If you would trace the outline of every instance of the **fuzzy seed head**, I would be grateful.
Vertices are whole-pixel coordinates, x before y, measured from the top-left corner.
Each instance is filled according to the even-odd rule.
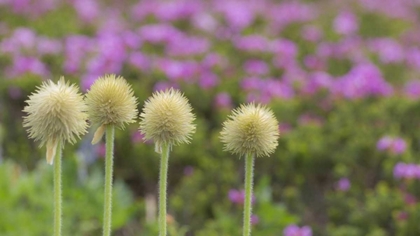
[[[69,84],[62,78],[56,83],[50,80],[43,83],[35,92],[31,94],[26,102],[28,106],[25,106],[23,112],[27,113],[27,116],[24,116],[23,126],[26,127],[30,138],[40,141],[40,147],[47,143],[51,144],[51,149],[55,150],[53,146],[60,142],[68,141],[73,144],[82,135],[86,133],[87,125],[87,121],[86,106],[82,96],[78,91],[78,87]],[[49,163],[52,163],[53,157],[49,156]],[[53,154],[56,152],[50,152]]]
[[[145,136],[145,140],[154,140],[156,146],[156,150],[158,153],[163,144],[170,146],[184,143],[189,143],[191,136],[195,131],[195,126],[192,122],[196,119],[192,112],[192,108],[187,99],[177,90],[171,89],[161,92],[156,92],[146,101],[144,106],[143,111],[140,115],[141,120],[140,123],[140,130]]]
[[[278,123],[272,111],[264,106],[252,104],[242,105],[233,111],[228,120],[223,123],[223,128],[221,132],[221,139],[225,146],[225,150],[234,154],[238,154],[242,156],[250,153],[254,154],[258,157],[267,156],[274,152],[278,144],[277,140],[279,135]]]
[[[100,77],[95,81],[86,95],[86,100],[89,118],[93,125],[99,126],[111,124],[121,128],[123,128],[126,123],[133,123],[138,113],[137,108],[137,101],[131,87],[123,77],[112,74]]]

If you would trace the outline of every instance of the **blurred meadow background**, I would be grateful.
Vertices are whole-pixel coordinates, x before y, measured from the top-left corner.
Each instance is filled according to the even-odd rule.
[[[28,138],[22,124],[24,102],[42,81],[50,79],[57,81],[62,74],[85,92],[99,75],[113,73],[124,76],[133,87],[141,108],[153,91],[174,87],[182,90],[190,101],[197,116],[197,129],[191,144],[178,146],[171,154],[169,169],[168,224],[170,236],[228,236],[241,234],[243,202],[243,160],[223,151],[219,136],[221,125],[231,110],[242,103],[255,101],[271,107],[280,123],[281,136],[277,150],[271,157],[256,159],[253,213],[253,235],[260,236],[394,236],[420,236],[420,0],[325,0],[321,1],[231,0],[196,0],[150,1],[122,0],[0,0],[0,236],[43,236],[52,234],[53,211],[52,204],[52,167],[46,164],[45,150]],[[113,220],[114,236],[157,235],[156,211],[159,158],[152,143],[144,142],[135,123],[116,133]],[[63,157],[64,235],[101,235],[103,194],[104,143],[91,146],[91,131],[75,146],[67,145]]]

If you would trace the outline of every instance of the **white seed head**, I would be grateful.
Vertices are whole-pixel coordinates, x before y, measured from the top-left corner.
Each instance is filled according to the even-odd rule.
[[[223,123],[223,128],[221,132],[221,139],[225,146],[225,150],[235,154],[244,155],[249,154],[253,154],[258,157],[267,156],[274,152],[278,144],[277,140],[279,135],[278,123],[272,111],[264,106],[252,104],[241,105],[238,109],[237,107],[228,118],[228,120]]]
[[[50,80],[43,83],[35,92],[31,94],[26,102],[27,104],[22,111],[28,114],[24,117],[23,126],[28,128],[27,130],[30,138],[40,141],[40,147],[47,143],[47,159],[48,163],[52,164],[55,153],[57,143],[67,141],[73,144],[82,135],[86,133],[87,125],[87,121],[86,106],[82,96],[78,91],[78,87],[67,83],[62,76],[56,84]]]
[[[110,124],[114,125],[122,129],[126,123],[133,123],[138,113],[137,106],[137,101],[131,87],[123,77],[111,74],[100,77],[95,81],[86,95],[86,101],[88,109],[89,120],[95,125],[99,127]]]
[[[195,131],[195,126],[192,122],[196,119],[192,112],[192,108],[187,99],[177,90],[171,89],[161,92],[156,92],[146,101],[144,106],[143,111],[140,115],[141,120],[140,123],[140,130],[145,136],[145,140],[154,140],[156,147],[156,151],[159,152],[163,144],[170,146],[184,143],[189,143],[191,136]]]

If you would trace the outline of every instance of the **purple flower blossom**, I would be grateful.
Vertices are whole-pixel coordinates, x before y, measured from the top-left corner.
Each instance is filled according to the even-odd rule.
[[[255,52],[262,52],[267,50],[269,46],[269,44],[268,39],[260,35],[250,35],[242,37],[238,38],[235,38],[233,44],[234,42],[235,47],[239,49],[244,51]]]
[[[214,101],[215,106],[219,108],[223,108],[230,109],[232,107],[232,103],[231,96],[230,97],[229,93],[223,92],[216,95]]]
[[[7,69],[7,74],[11,77],[15,77],[20,76],[26,73],[30,73],[41,76],[45,76],[45,77],[49,76],[49,71],[45,64],[38,59],[33,57],[21,57],[17,56],[19,57],[15,57],[13,62],[13,66]]]
[[[194,172],[194,167],[190,166],[185,166],[183,172],[185,176],[191,176]]]
[[[406,52],[405,58],[406,57],[407,64],[418,71],[420,71],[420,49],[416,47],[412,47],[414,48],[409,48]]]
[[[179,37],[174,40],[173,40],[168,44],[166,48],[166,52],[168,55],[175,56],[191,56],[195,55],[202,54],[208,51],[210,47],[210,43],[207,39],[203,38],[195,37]]]
[[[194,75],[198,72],[199,68],[199,64],[193,61],[176,61],[168,59],[162,59],[157,62],[157,64],[158,68],[164,72],[169,79],[174,81],[182,79],[186,81],[187,81],[191,80]]]
[[[129,63],[137,68],[142,71],[149,71],[151,68],[151,59],[149,58],[145,55],[140,52],[133,52],[135,53],[131,53],[128,57],[128,61]]]
[[[131,138],[132,143],[139,143],[143,142],[144,136],[141,132],[137,131],[133,132],[132,131]]]
[[[380,152],[381,151],[387,150],[396,155],[398,155],[402,154],[406,151],[407,145],[404,139],[400,138],[399,137],[395,138],[388,136],[383,136],[377,143],[377,148]]]
[[[301,227],[301,228],[296,225],[288,225],[283,231],[283,235],[286,236],[312,236],[312,230],[309,226],[305,226]]]
[[[174,83],[172,82],[161,81],[157,82],[154,86],[154,89],[152,90],[157,91],[164,91],[171,88],[178,88],[178,86]]]
[[[275,30],[281,30],[286,26],[292,23],[297,22],[304,22],[309,21],[313,19],[318,15],[314,7],[308,4],[303,3],[295,1],[286,1],[279,4],[270,6],[268,13],[269,20],[271,21],[272,25],[271,27]]]
[[[377,67],[372,64],[360,64],[352,68],[348,73],[337,80],[332,91],[337,94],[341,94],[345,97],[349,99],[355,99],[373,95],[377,95],[388,96],[393,93],[393,89],[391,85],[385,81],[380,71]]]
[[[258,224],[259,222],[259,217],[256,215],[252,214],[251,217],[250,221],[251,219],[251,224],[254,225]]]
[[[405,175],[406,164],[404,163],[398,162],[400,163],[397,163],[394,167],[393,172],[394,178],[399,179],[403,178]]]
[[[207,32],[214,32],[216,29],[218,25],[218,23],[216,19],[210,14],[203,12],[199,14],[197,14],[195,15],[193,20],[192,22],[196,28],[200,29]]]
[[[349,190],[351,186],[351,183],[348,178],[341,178],[336,184],[336,188],[341,191],[345,192]]]
[[[368,44],[369,47],[372,52],[377,52],[379,56],[379,58],[381,62],[386,64],[391,63],[397,63],[401,62],[404,58],[405,55],[402,47],[398,42],[393,39],[389,38],[378,38],[380,39],[375,39],[371,40]]]
[[[323,89],[329,90],[333,85],[334,81],[332,76],[324,72],[316,72],[314,73],[309,75],[308,79],[302,89],[305,94],[309,94],[311,95]]]
[[[314,42],[319,41],[322,37],[323,35],[322,30],[315,26],[304,26],[302,29],[302,33],[301,31],[302,36],[305,40]]]
[[[275,79],[267,79],[263,85],[263,89],[264,93],[272,98],[290,99],[294,97],[295,96],[295,92],[290,84],[284,81]]]
[[[334,29],[337,33],[345,35],[349,35],[355,33],[358,29],[358,24],[356,16],[351,12],[349,11],[343,11],[335,18],[334,23]]]
[[[216,9],[224,14],[225,18],[227,22],[230,27],[237,30],[241,30],[246,27],[250,25],[253,22],[254,18],[254,13],[250,5],[251,4],[245,4],[241,1],[229,0],[227,1],[221,1],[217,3],[220,3],[216,5]]]
[[[406,151],[407,145],[404,139],[400,138],[396,138],[395,140],[394,138],[391,148],[391,152],[397,155],[402,154]]]
[[[420,179],[420,165],[418,164],[408,163],[408,164],[400,162],[394,166],[393,172],[394,178],[399,179]]]
[[[238,205],[243,205],[245,200],[245,192],[246,191],[242,190],[231,189],[228,193],[228,197],[231,202]],[[251,201],[253,205],[254,204],[256,199],[255,198],[254,194]]]
[[[207,71],[208,72],[205,72],[201,75],[199,80],[199,84],[201,88],[206,90],[210,89],[214,87],[219,83],[219,79],[218,76],[211,72]]]
[[[391,146],[393,142],[393,138],[389,136],[385,136],[383,137],[378,141],[376,146],[379,151],[387,150]]]
[[[172,21],[189,18],[191,16],[200,9],[200,6],[198,2],[192,1],[180,0],[182,1],[176,1],[160,2],[156,6],[156,7],[152,9],[153,14],[155,15],[157,19],[164,21]]]
[[[244,65],[244,69],[248,74],[259,75],[264,75],[268,73],[269,69],[268,65],[263,61],[259,60],[247,60]]]
[[[281,135],[286,134],[292,131],[292,126],[288,123],[283,122],[279,124],[279,128],[280,132]]]
[[[151,24],[149,25],[145,25],[140,28],[139,33],[142,38],[143,39],[148,42],[156,44],[158,43],[162,43],[169,42],[175,40],[179,39],[178,38],[183,36],[181,32],[170,24]]]
[[[407,82],[406,83],[404,87],[404,91],[403,89],[405,95],[409,97],[409,98],[416,99],[420,98],[420,80],[411,80]],[[420,62],[419,65],[420,67]]]
[[[279,68],[288,68],[292,67],[296,65],[296,58],[298,51],[298,49],[295,43],[289,40],[279,39],[281,40],[276,40],[271,43],[271,47],[272,51],[276,54],[273,60],[273,65]]]
[[[77,13],[82,20],[86,22],[91,22],[99,16],[100,12],[99,6],[97,1],[95,0],[73,0],[73,5]]]
[[[62,50],[62,45],[60,41],[44,37],[38,37],[37,44],[37,51],[40,55],[51,54],[57,54],[61,52]]]

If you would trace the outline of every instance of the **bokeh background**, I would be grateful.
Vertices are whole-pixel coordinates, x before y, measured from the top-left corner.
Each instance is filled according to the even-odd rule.
[[[171,87],[180,88],[189,99],[197,116],[197,129],[191,144],[176,147],[170,157],[169,178],[168,220],[170,235],[224,236],[241,234],[243,199],[243,160],[223,151],[219,138],[222,123],[233,108],[242,103],[255,101],[271,107],[280,123],[281,136],[277,150],[271,157],[256,159],[254,197],[253,236],[304,236],[317,235],[348,236],[420,236],[420,128],[420,0],[334,0],[313,1],[237,0],[178,0],[174,1],[96,0],[0,0],[0,236],[44,236],[52,233],[52,168],[45,162],[45,150],[29,139],[22,125],[22,110],[29,94],[46,79],[58,80],[62,74],[85,92],[99,75],[113,73],[124,76],[132,85],[141,107],[152,92]],[[115,185],[113,220],[114,236],[157,235],[156,210],[159,157],[154,151],[153,144],[143,141],[136,123],[116,132]],[[102,223],[104,144],[90,146],[91,132],[74,146],[67,145],[64,154],[64,235],[100,235]]]

